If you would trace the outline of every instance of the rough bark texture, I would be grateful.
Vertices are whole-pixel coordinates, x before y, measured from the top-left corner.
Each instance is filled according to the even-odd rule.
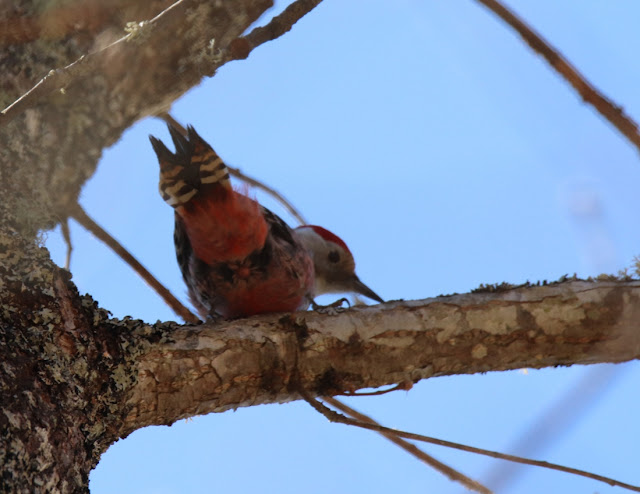
[[[0,478],[3,492],[77,492],[88,486],[88,473],[111,440],[105,431],[118,431],[117,414],[125,386],[114,377],[114,360],[121,358],[122,346],[119,335],[125,328],[121,325],[110,325],[106,316],[89,298],[80,297],[70,280],[69,274],[52,265],[46,250],[21,237],[6,219],[11,218],[5,210],[0,235],[0,400],[3,412],[0,416]]]
[[[11,197],[21,231],[34,237],[39,229],[53,226],[75,201],[83,184],[93,173],[102,150],[117,141],[123,131],[140,118],[168,109],[176,98],[198,83],[204,75],[211,76],[224,59],[220,54],[272,4],[271,0],[182,0],[151,22],[133,27],[132,35],[127,40],[114,43],[124,36],[126,24],[151,19],[173,3],[167,0],[123,2],[109,2],[93,11],[97,2],[90,0],[70,2],[16,0],[1,4],[0,17],[11,20],[10,24],[18,27],[0,34],[0,44],[4,45],[0,57],[0,105],[3,109],[25,93],[52,70],[62,69],[87,54],[85,61],[66,71],[62,70],[50,77],[48,87],[61,86],[62,90],[36,92],[23,110],[0,116],[0,161],[3,165],[0,183],[0,196]],[[83,11],[89,12],[84,23],[74,24]]]
[[[171,423],[179,418],[256,404],[289,401],[299,398],[291,381],[298,373],[303,386],[317,395],[338,393],[402,382],[413,383],[428,377],[525,368],[626,361],[640,357],[640,282],[615,283],[567,282],[553,286],[527,287],[500,292],[449,296],[419,301],[390,303],[374,307],[352,309],[336,316],[302,313],[278,317],[260,317],[213,326],[175,328],[136,358],[137,380],[127,393],[128,412],[125,428],[128,433],[142,425]]]
[[[0,453],[3,483],[26,493],[33,484],[47,491],[80,492],[86,488],[89,471],[110,444],[140,427],[153,424],[169,424],[184,417],[262,403],[297,400],[296,379],[314,395],[332,394],[400,382],[414,382],[431,376],[533,367],[624,361],[639,358],[640,282],[568,282],[554,286],[520,288],[502,292],[452,296],[352,310],[333,317],[310,313],[251,318],[222,324],[182,327],[174,323],[149,325],[137,320],[113,321],[88,297],[79,297],[64,271],[51,267],[45,250],[22,242],[17,235],[13,243],[4,236],[2,320],[0,346],[3,414],[0,418]]]
[[[94,169],[103,148],[112,144],[133,121],[169,107],[175,98],[213,72],[226,59],[245,54],[232,42],[272,3],[267,0],[182,0],[147,24],[137,27],[127,40],[108,46],[122,36],[126,22],[150,19],[169,6],[170,1],[43,1],[13,0],[0,4],[0,106],[10,105],[51,70],[67,66],[82,55],[94,53],[73,68],[53,75],[42,88],[64,86],[64,91],[39,91],[23,105],[0,116],[0,399],[0,490],[10,492],[87,492],[89,473],[110,443],[145,425],[170,423],[184,416],[255,404],[297,399],[292,377],[298,374],[304,387],[319,395],[441,375],[578,363],[613,362],[638,358],[640,347],[637,329],[640,285],[636,282],[564,284],[385,305],[379,308],[355,309],[334,317],[306,313],[257,318],[211,326],[182,327],[174,323],[147,324],[136,320],[114,320],[88,296],[80,296],[66,273],[52,263],[46,250],[38,245],[37,232],[63,218]]]
[[[103,148],[113,144],[134,121],[169,107],[174,99],[215,71],[225,58],[218,55],[272,4],[271,0],[181,1],[148,24],[137,26],[127,40],[110,45],[125,35],[126,24],[154,18],[173,3],[168,0],[98,2],[94,0],[58,1],[10,0],[0,5],[0,108],[6,108],[53,70],[62,69],[86,54],[84,62],[49,76],[48,83],[12,111],[0,114],[0,378],[0,490],[4,492],[83,492],[88,490],[88,473],[105,449],[122,430],[123,393],[137,377],[131,370],[136,351],[121,337],[140,323],[112,321],[89,297],[80,297],[67,274],[52,263],[46,250],[37,245],[37,233],[67,216],[68,205],[74,203],[83,184],[93,173]]]

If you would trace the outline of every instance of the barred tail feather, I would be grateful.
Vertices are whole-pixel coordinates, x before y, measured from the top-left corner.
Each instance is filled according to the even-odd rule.
[[[192,126],[188,127],[186,137],[169,124],[168,128],[176,150],[175,153],[171,153],[162,141],[150,135],[151,143],[160,164],[160,176],[159,187],[160,193],[165,201],[174,208],[185,204],[198,194],[202,185],[219,185],[230,190],[231,188],[228,169],[222,160],[207,142],[200,137]]]
[[[194,145],[194,152],[191,161],[194,166],[198,166],[200,182],[204,184],[213,184],[217,183],[227,188],[231,188],[228,168],[222,160],[207,142],[199,136],[192,126],[188,126],[187,130],[189,141]]]

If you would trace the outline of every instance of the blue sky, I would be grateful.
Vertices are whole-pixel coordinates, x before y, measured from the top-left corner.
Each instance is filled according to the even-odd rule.
[[[248,60],[230,63],[175,103],[172,115],[184,124],[193,124],[227,162],[284,193],[311,221],[338,233],[355,253],[360,278],[385,299],[417,299],[473,289],[482,283],[554,280],[565,274],[591,276],[624,268],[639,254],[640,164],[638,153],[509,29],[475,1],[325,1],[287,35],[255,50]],[[111,447],[91,476],[91,493],[307,492],[456,493],[464,491],[373,433],[331,424],[302,402],[244,409],[141,430]],[[577,395],[552,422],[558,425],[542,448],[525,454],[638,484],[639,365],[634,363],[435,378],[420,383],[408,392],[346,401],[389,426],[506,452],[546,409],[575,389]],[[121,141],[106,151],[94,177],[83,189],[81,204],[177,295],[187,301],[174,255],[172,211],[157,194],[157,163],[146,135],[169,138],[163,122],[148,118],[126,131]],[[506,2],[557,47],[603,92],[640,120],[638,3],[585,0],[524,2]],[[153,291],[103,245],[72,223],[74,282],[117,317],[128,315],[149,321],[177,319]],[[514,482],[498,489],[498,493],[580,492],[623,492],[608,485],[525,466]],[[500,462],[426,445],[432,455],[480,481]],[[47,244],[57,262],[64,263],[64,249],[58,230],[48,234]],[[256,192],[259,199],[294,225],[280,206]],[[596,397],[586,406],[579,402],[591,392]],[[287,5],[278,1],[275,13]]]

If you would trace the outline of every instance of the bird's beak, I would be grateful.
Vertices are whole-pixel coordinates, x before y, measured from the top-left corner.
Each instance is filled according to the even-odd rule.
[[[351,286],[351,291],[365,296],[369,298],[378,302],[382,303],[385,301],[380,297],[362,282],[355,274],[353,278],[350,282]]]

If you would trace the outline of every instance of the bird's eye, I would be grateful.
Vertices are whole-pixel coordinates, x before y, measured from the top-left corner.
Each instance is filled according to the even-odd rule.
[[[333,263],[336,263],[340,261],[340,256],[338,252],[334,250],[335,251],[331,251],[328,255],[328,260]]]

